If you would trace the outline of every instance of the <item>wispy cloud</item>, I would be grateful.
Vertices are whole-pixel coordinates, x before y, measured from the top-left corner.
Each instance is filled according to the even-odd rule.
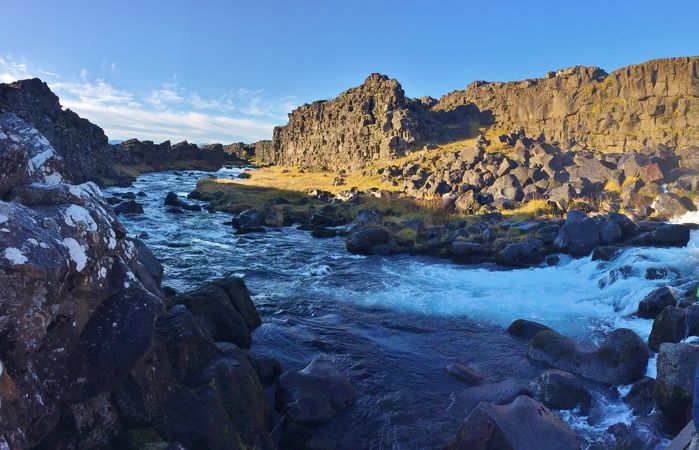
[[[91,77],[87,69],[83,69],[76,75],[57,74],[29,64],[25,60],[0,55],[0,81],[6,83],[20,79],[36,77],[42,78],[59,97],[63,106],[72,110],[104,128],[110,139],[126,139],[134,137],[159,141],[168,139],[173,141],[186,140],[199,143],[218,142],[254,141],[269,138],[273,127],[286,121],[286,115],[295,105],[296,99],[292,96],[273,98],[263,90],[242,88],[229,91],[216,98],[205,97],[174,82],[164,83],[156,89],[141,90],[116,87],[105,78]],[[117,63],[106,63],[101,64],[104,71],[116,73]]]

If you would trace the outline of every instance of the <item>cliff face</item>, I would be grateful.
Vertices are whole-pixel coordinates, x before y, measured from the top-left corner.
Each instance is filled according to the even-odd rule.
[[[322,101],[303,106],[290,113],[288,125],[274,129],[273,142],[257,155],[262,161],[318,169],[337,169],[361,166],[373,159],[393,157],[427,144],[436,144],[475,136],[479,127],[488,126],[505,134],[523,129],[527,136],[559,143],[566,148],[576,144],[594,151],[625,151],[663,144],[676,149],[699,144],[699,56],[656,60],[620,69],[609,74],[596,67],[576,67],[549,73],[546,78],[511,82],[474,82],[466,90],[449,93],[436,102],[432,99],[415,100],[406,97],[399,83],[382,75],[372,74],[361,86],[349,90],[330,101]]]
[[[412,100],[406,97],[400,83],[381,74],[371,74],[360,87],[350,89],[331,101],[320,101],[301,106],[289,115],[289,123],[285,126],[275,128],[271,146],[263,145],[259,157],[266,162],[317,169],[343,169],[375,159],[399,156],[431,139],[449,136],[462,136],[469,132],[468,128],[447,128],[456,121],[466,125],[468,113],[465,107],[447,112],[433,113],[430,109],[435,99]]]
[[[456,91],[443,96],[436,107],[440,109],[448,109],[465,104],[473,104],[483,111],[491,111],[498,127],[510,132],[522,127],[529,136],[542,136],[548,141],[556,141],[562,144],[578,143],[587,148],[604,151],[625,151],[646,146],[664,145],[675,148],[699,144],[699,56],[654,60],[620,69],[608,74],[601,69],[593,67],[576,67],[549,73],[546,78],[504,83],[473,82],[465,91]]]

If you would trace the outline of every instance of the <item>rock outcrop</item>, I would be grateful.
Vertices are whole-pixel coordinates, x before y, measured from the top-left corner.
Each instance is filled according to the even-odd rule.
[[[653,60],[619,69],[609,74],[597,67],[575,67],[548,73],[545,78],[510,82],[473,82],[467,89],[446,94],[439,101],[429,98],[409,99],[397,81],[380,74],[371,74],[362,85],[342,93],[335,99],[304,105],[290,113],[288,125],[275,128],[271,144],[265,141],[257,151],[258,160],[284,165],[325,170],[357,170],[376,159],[401,156],[410,150],[474,136],[480,126],[505,132],[501,139],[511,145],[516,143],[518,135],[560,146],[565,150],[579,148],[605,152],[626,152],[654,146],[665,146],[676,150],[699,145],[699,56]],[[593,160],[583,174],[589,178],[589,172],[605,165]],[[523,195],[515,189],[511,192],[515,197]]]
[[[71,113],[58,114],[76,122],[43,123],[44,130],[66,127],[53,137],[63,144],[63,156],[37,128],[14,113],[0,113],[0,341],[0,448],[208,448],[212,449],[275,448],[270,436],[272,412],[254,366],[260,363],[249,355],[250,331],[261,323],[242,280],[227,279],[190,293],[167,300],[160,285],[164,269],[142,241],[130,238],[94,183],[70,184],[64,172],[72,166],[71,178],[85,175],[87,158],[76,164],[76,149],[95,150],[90,144],[101,141],[95,128]],[[30,96],[25,101],[42,99]]]
[[[285,165],[325,170],[339,170],[363,167],[366,162],[380,158],[388,158],[404,155],[406,151],[420,146],[429,141],[452,140],[467,137],[472,130],[466,125],[479,122],[481,116],[470,106],[460,106],[448,111],[433,111],[434,98],[412,99],[407,97],[398,81],[376,73],[370,75],[363,84],[347,91],[330,101],[319,101],[301,106],[289,114],[288,125],[275,128],[270,149],[268,144],[263,146],[262,153],[257,155],[260,160]]]
[[[12,113],[39,131],[65,163],[62,170],[63,175],[67,181],[78,183],[92,181],[101,184],[127,184],[133,181],[133,175],[118,171],[118,165],[129,165],[138,166],[142,169],[158,170],[174,163],[186,166],[185,161],[197,169],[201,165],[221,165],[227,163],[240,163],[242,154],[218,144],[213,144],[200,147],[194,144],[183,142],[173,145],[168,141],[158,144],[148,141],[128,140],[116,145],[109,144],[107,137],[100,127],[80,117],[71,110],[64,110],[61,106],[58,98],[45,83],[38,79],[28,79],[7,84],[0,84],[0,113]]]
[[[676,149],[699,144],[699,57],[679,57],[653,60],[619,69],[608,74],[600,68],[579,66],[548,73],[546,78],[509,82],[472,82],[465,91],[455,91],[442,97],[435,108],[447,110],[465,104],[475,104],[480,111],[491,111],[498,127],[511,131],[524,129],[529,136],[543,136],[547,141],[581,145],[588,148],[610,151],[626,151],[654,145],[665,145]]]

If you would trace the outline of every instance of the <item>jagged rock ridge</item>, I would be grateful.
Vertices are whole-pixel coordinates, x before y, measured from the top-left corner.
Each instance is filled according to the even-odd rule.
[[[332,100],[303,105],[290,114],[288,124],[274,130],[272,143],[256,156],[261,160],[278,164],[316,169],[350,169],[363,166],[372,159],[397,157],[412,149],[473,136],[479,127],[488,126],[507,134],[521,130],[528,136],[570,148],[575,146],[600,151],[626,151],[649,146],[663,145],[676,149],[699,144],[699,56],[654,60],[616,70],[610,74],[599,68],[578,66],[548,73],[546,78],[503,83],[473,82],[466,90],[449,93],[439,100],[407,98],[398,82],[383,75],[371,74],[361,86],[349,90]]]

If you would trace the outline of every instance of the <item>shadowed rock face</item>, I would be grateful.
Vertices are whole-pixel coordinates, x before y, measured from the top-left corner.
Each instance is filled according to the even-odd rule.
[[[250,331],[261,323],[243,280],[231,278],[217,281],[210,286],[173,299],[175,306],[166,311],[161,281],[164,269],[143,242],[130,238],[95,183],[69,184],[65,172],[68,163],[41,132],[17,115],[0,113],[0,342],[0,448],[142,448],[147,443],[158,449],[181,444],[191,448],[271,448],[271,410],[245,347],[250,347]],[[65,130],[65,136],[74,136],[74,130]],[[83,129],[92,126],[79,121]]]
[[[546,78],[509,82],[474,82],[466,89],[445,94],[440,100],[408,98],[397,81],[380,74],[371,74],[362,85],[344,92],[333,100],[316,102],[299,107],[290,114],[288,124],[275,129],[272,142],[263,142],[256,148],[257,156],[264,161],[307,168],[336,170],[357,168],[374,159],[393,157],[424,145],[471,137],[479,126],[492,125],[509,133],[523,129],[527,136],[558,143],[567,148],[575,144],[591,149],[617,152],[662,145],[676,149],[699,144],[699,56],[655,60],[619,69],[609,74],[600,68],[577,66],[547,74]]]

